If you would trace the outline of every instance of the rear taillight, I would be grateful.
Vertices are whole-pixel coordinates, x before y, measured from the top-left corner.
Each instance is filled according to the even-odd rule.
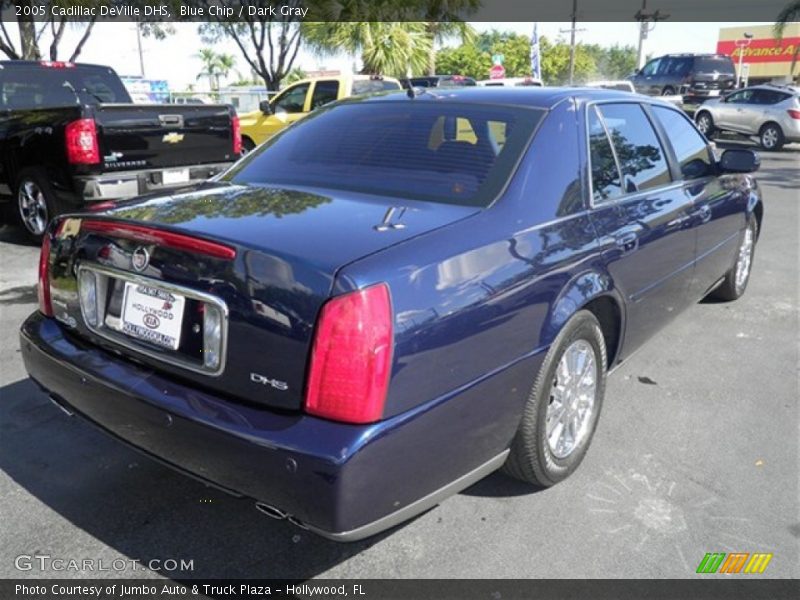
[[[100,155],[97,137],[96,125],[93,119],[84,118],[68,123],[65,129],[65,138],[67,157],[70,164],[96,164],[100,163]]]
[[[792,119],[800,120],[800,110],[794,109],[789,109],[787,112]]]
[[[122,222],[86,219],[82,221],[80,227],[81,231],[89,231],[148,244],[154,244],[227,260],[233,260],[236,256],[236,251],[233,247],[217,242],[201,239],[190,235],[162,230],[157,228]]]
[[[322,417],[350,423],[367,423],[379,420],[383,414],[391,369],[393,340],[392,312],[389,288],[386,284],[378,284],[362,290],[336,297],[323,306],[317,326],[311,357],[305,403],[305,409],[308,413]]]
[[[44,67],[51,68],[74,68],[75,64],[70,62],[60,61],[40,61],[40,65]]]
[[[39,308],[40,312],[44,315],[50,317],[54,315],[52,306],[50,290],[50,265],[51,243],[51,234],[49,230],[45,232],[42,242],[40,253],[38,269],[38,281],[37,292]],[[55,235],[59,235],[64,224],[64,221],[60,221],[55,231]]]
[[[233,150],[234,155],[239,155],[242,151],[242,139],[240,121],[238,116],[233,116],[232,121]]]

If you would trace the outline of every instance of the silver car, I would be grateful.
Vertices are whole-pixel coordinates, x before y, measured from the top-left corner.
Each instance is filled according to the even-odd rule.
[[[721,98],[706,101],[696,111],[695,118],[698,128],[710,139],[717,131],[727,131],[758,138],[761,145],[765,150],[779,150],[785,143],[800,142],[800,94],[797,87],[762,85],[742,89]]]

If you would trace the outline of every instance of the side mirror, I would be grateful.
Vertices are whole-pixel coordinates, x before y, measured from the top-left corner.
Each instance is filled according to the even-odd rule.
[[[749,173],[757,171],[760,166],[760,159],[757,153],[751,150],[743,149],[728,149],[723,152],[719,162],[719,167],[723,172],[732,173]]]
[[[262,113],[266,115],[270,115],[274,114],[274,112],[269,101],[267,100],[262,100],[259,104],[259,109]]]

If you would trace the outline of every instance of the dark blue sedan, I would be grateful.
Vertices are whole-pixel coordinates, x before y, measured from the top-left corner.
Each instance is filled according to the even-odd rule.
[[[719,158],[685,114],[659,100],[605,90],[507,88],[406,91],[328,105],[270,139],[216,180],[183,191],[124,202],[101,214],[64,216],[52,224],[40,257],[39,308],[21,327],[21,349],[29,374],[66,413],[82,416],[120,440],[198,479],[254,501],[261,511],[337,540],[356,540],[401,523],[500,468],[526,482],[549,487],[577,469],[597,427],[608,372],[694,302],[710,294],[729,301],[741,296],[747,285],[764,207],[752,172],[758,168],[758,156],[743,149],[726,150]]]

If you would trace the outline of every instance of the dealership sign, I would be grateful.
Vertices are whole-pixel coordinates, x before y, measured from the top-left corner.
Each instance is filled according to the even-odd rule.
[[[717,53],[730,55],[734,60],[738,60],[741,51],[743,55],[743,60],[751,63],[772,62],[791,62],[800,44],[800,36],[780,39],[754,39],[747,47],[737,47],[735,40],[717,41]]]

